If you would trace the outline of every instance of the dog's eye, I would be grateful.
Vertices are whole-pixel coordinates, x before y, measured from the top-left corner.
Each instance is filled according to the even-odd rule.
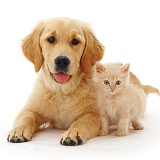
[[[111,83],[107,80],[105,80],[104,83],[105,85],[109,85]]]
[[[120,85],[121,83],[120,79],[119,81],[118,79],[115,83],[116,85]]]
[[[78,40],[74,38],[75,39],[72,39],[71,43],[72,45],[76,45],[80,43],[79,42]]]
[[[52,37],[50,37],[46,40],[50,43],[54,43],[56,40],[54,36]]]

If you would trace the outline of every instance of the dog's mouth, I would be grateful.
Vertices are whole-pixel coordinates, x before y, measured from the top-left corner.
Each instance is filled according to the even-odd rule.
[[[71,75],[69,75],[63,72],[53,73],[50,72],[50,76],[58,83],[63,83],[61,84],[68,82],[71,77]]]

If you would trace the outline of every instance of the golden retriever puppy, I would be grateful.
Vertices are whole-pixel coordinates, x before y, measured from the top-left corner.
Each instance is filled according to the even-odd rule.
[[[27,59],[33,63],[36,72],[39,72],[38,78],[31,94],[25,106],[20,112],[14,122],[13,129],[8,133],[8,142],[18,143],[30,141],[34,133],[39,130],[39,129],[42,124],[49,123],[54,128],[67,130],[61,135],[61,145],[78,145],[85,142],[88,139],[98,136],[100,128],[100,120],[97,114],[94,112],[93,107],[95,104],[95,99],[93,87],[93,82],[92,78],[93,68],[96,62],[101,60],[103,56],[104,48],[98,40],[88,25],[77,20],[65,18],[54,18],[56,19],[51,19],[40,22],[35,28],[32,33],[27,36],[23,41],[22,46],[23,52]]]

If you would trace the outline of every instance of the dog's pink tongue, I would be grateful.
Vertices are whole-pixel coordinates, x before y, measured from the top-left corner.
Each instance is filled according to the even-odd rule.
[[[57,82],[62,83],[64,83],[68,81],[70,76],[64,73],[60,72],[61,73],[54,73],[54,78],[55,78]]]

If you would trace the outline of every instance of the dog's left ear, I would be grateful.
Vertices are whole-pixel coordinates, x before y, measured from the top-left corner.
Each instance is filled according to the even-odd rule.
[[[23,41],[22,44],[22,49],[24,54],[26,58],[34,64],[35,71],[38,72],[40,69],[43,63],[43,59],[40,43],[40,38],[43,28],[43,24],[42,22],[38,24],[32,32],[32,33],[27,36]]]
[[[85,47],[81,60],[81,66],[82,70],[85,74],[89,74],[91,72],[92,68],[96,63],[96,62],[101,60],[103,56],[104,51],[104,47],[103,46],[98,40],[92,31],[88,26],[85,26],[84,29],[85,41],[86,39]]]

